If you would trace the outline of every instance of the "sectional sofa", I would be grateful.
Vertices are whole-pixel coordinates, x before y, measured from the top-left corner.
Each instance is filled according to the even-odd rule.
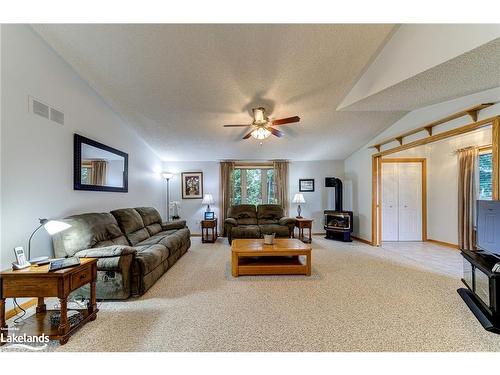
[[[157,210],[151,207],[117,209],[108,213],[87,213],[68,217],[62,220],[72,226],[70,228],[53,236],[54,249],[56,257],[63,257],[74,256],[82,258],[88,257],[97,258],[98,278],[96,289],[98,299],[123,299],[144,294],[181,256],[185,254],[191,245],[190,232],[186,225],[185,221],[163,222]],[[89,294],[88,286],[78,291],[85,295]]]
[[[261,238],[265,234],[274,234],[278,237],[291,237],[295,226],[296,220],[290,217],[286,217],[283,209],[280,205],[272,204],[264,204],[256,206],[249,204],[244,204],[240,205],[234,205],[229,208],[227,214],[227,218],[224,224],[229,243],[231,244],[233,238]]]

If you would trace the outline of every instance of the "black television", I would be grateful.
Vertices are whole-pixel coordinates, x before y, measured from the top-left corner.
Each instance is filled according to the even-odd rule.
[[[500,201],[496,200],[477,200],[477,220],[476,224],[477,236],[477,247],[500,258]]]

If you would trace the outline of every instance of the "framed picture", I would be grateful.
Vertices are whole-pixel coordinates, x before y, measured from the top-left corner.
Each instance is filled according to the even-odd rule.
[[[207,220],[213,220],[215,217],[214,212],[210,211],[206,211],[204,214],[204,219]]]
[[[203,199],[203,172],[182,172],[182,199]]]
[[[299,192],[314,192],[314,179],[299,179]]]

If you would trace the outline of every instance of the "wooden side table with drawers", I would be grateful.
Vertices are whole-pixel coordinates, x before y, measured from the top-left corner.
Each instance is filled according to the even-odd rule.
[[[201,221],[202,235],[202,243],[213,243],[217,241],[218,235],[217,222],[218,224],[217,218],[213,218],[215,219],[209,219],[203,220]],[[209,233],[209,228],[211,231],[211,236]]]
[[[0,273],[0,328],[4,338],[9,332],[5,319],[5,298],[39,298],[35,314],[25,319],[23,324],[14,335],[39,336],[43,333],[53,340],[59,340],[61,345],[65,344],[73,333],[88,322],[96,319],[98,310],[96,300],[97,259],[89,258],[80,258],[81,264],[76,266],[51,272],[48,271],[48,265],[40,266],[33,266],[20,270],[7,270]],[[69,293],[90,282],[90,300],[86,309],[77,309],[82,319],[72,326],[68,320],[68,309],[67,305]],[[44,297],[58,297],[60,305],[60,310],[47,310]],[[51,315],[60,313],[59,326],[53,326],[51,322]]]

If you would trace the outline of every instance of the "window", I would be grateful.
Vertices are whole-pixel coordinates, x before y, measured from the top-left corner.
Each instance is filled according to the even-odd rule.
[[[270,168],[236,168],[233,173],[232,177],[233,191],[232,204],[249,204],[276,203],[275,194],[274,173],[274,169]]]
[[[488,151],[479,154],[479,199],[484,200],[492,200],[492,151]]]
[[[85,184],[89,185],[92,184],[92,169],[91,165],[82,165],[81,172],[81,184]]]

